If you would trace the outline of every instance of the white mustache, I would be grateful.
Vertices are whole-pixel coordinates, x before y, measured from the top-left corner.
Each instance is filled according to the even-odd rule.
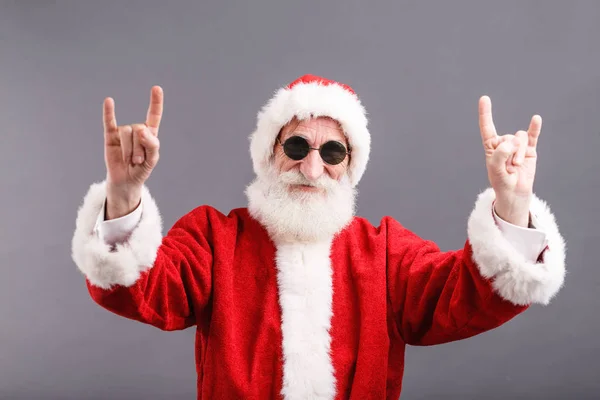
[[[305,185],[327,190],[331,190],[337,187],[339,183],[335,180],[329,177],[324,174],[316,180],[310,180],[305,177],[301,172],[297,171],[289,171],[280,174],[278,178],[280,182],[289,185]]]

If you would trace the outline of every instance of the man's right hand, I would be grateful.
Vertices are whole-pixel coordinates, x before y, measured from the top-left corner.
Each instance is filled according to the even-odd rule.
[[[114,100],[109,97],[105,99],[103,104],[104,124],[105,161],[107,169],[107,192],[106,219],[114,219],[129,214],[140,204],[142,187],[159,160],[159,145],[158,132],[163,110],[163,92],[161,87],[155,85],[151,90],[150,102],[145,123],[118,126],[116,121]]]

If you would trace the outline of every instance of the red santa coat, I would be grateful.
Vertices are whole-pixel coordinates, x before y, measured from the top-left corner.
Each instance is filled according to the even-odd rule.
[[[393,219],[385,216],[377,227],[359,216],[331,241],[314,244],[276,244],[244,207],[225,215],[210,206],[200,206],[179,219],[163,238],[160,213],[146,187],[143,192],[144,211],[141,220],[127,241],[112,248],[93,234],[94,223],[105,199],[104,182],[91,187],[79,211],[73,243],[73,259],[85,276],[90,295],[99,305],[119,315],[169,331],[196,326],[197,399],[398,399],[401,391],[406,345],[433,345],[466,338],[499,326],[525,310],[532,303],[547,304],[562,286],[564,278],[564,243],[548,205],[534,196],[532,211],[548,235],[548,246],[535,264],[530,262],[512,248],[494,223],[492,212],[493,189],[481,193],[468,222],[468,238],[461,250],[442,252],[435,243],[420,238]]]

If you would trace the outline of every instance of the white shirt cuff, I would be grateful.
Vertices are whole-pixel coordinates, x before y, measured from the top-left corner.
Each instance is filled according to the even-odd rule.
[[[494,218],[500,230],[506,239],[511,243],[514,248],[524,255],[527,260],[535,264],[540,254],[544,250],[548,243],[547,237],[534,213],[530,212],[531,218],[531,224],[534,228],[527,228],[515,225],[508,222],[499,217],[496,212],[494,206],[492,206]]]
[[[104,220],[105,214],[106,198],[98,216],[94,230],[98,234],[100,239],[111,246],[117,243],[121,243],[125,241],[140,221],[142,213],[142,208],[143,198],[135,210],[124,216],[114,219],[108,220]]]

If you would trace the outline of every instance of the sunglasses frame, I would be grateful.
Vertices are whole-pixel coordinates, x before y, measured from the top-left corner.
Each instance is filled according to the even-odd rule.
[[[283,142],[281,142],[281,138],[277,137],[277,141],[283,148],[285,153],[287,157],[295,161],[300,161],[307,157],[311,150],[317,150],[321,158],[326,164],[334,166],[342,163],[351,153],[351,149],[346,147],[341,141],[331,140],[324,143],[318,148],[314,148],[309,145],[307,140],[303,137],[298,135],[293,135],[288,138]],[[299,138],[303,140],[307,143],[308,147],[308,151],[306,155],[300,159],[296,160],[287,155],[285,152],[285,145],[289,140],[295,138]],[[326,161],[323,156],[321,152],[324,146],[331,142],[339,144],[345,151],[344,158],[340,162],[336,164],[332,164]]]

